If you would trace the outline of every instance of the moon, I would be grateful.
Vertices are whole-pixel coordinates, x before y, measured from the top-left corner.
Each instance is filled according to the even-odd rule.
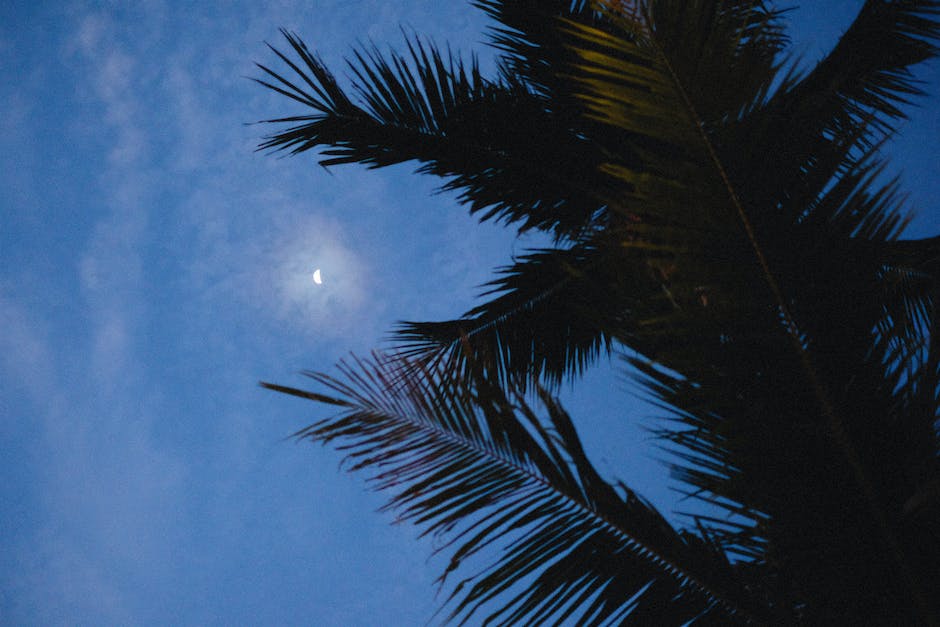
[[[313,276],[313,282],[319,285],[322,284],[321,270],[319,268],[314,271]]]

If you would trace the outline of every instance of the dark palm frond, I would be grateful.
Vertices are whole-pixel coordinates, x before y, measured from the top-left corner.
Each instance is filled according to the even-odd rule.
[[[566,376],[578,376],[599,357],[607,356],[615,345],[625,344],[647,356],[676,361],[685,351],[682,347],[685,341],[672,332],[672,318],[683,311],[694,312],[715,331],[714,318],[726,314],[729,307],[739,308],[747,303],[736,304],[733,297],[709,285],[699,271],[675,272],[683,252],[673,245],[644,238],[647,228],[638,222],[614,232],[606,232],[568,249],[542,249],[520,256],[514,264],[500,270],[500,276],[485,286],[490,300],[470,310],[460,319],[441,322],[401,322],[392,339],[397,353],[417,363],[440,363],[466,374],[471,361],[484,368],[488,375],[499,381],[537,381],[556,387]],[[667,229],[661,226],[651,231],[660,238]],[[728,246],[721,255],[734,254]]]
[[[802,214],[797,221],[801,227],[811,231],[819,231],[827,236],[843,240],[850,238],[880,243],[895,240],[910,222],[910,214],[906,212],[896,177],[883,184],[886,164],[875,147],[856,157],[840,150],[841,161],[835,168],[818,162],[804,169],[806,174],[800,180],[805,184],[795,189],[788,200],[794,212],[786,212],[794,216],[796,207],[802,207]]]
[[[460,319],[446,322],[402,322],[395,334],[396,349],[412,361],[446,364],[455,371],[467,373],[471,361],[480,364],[496,381],[544,381],[556,386],[565,375],[579,373],[596,358],[609,352],[613,339],[606,330],[618,327],[627,299],[642,295],[655,298],[660,287],[649,270],[641,277],[632,277],[611,272],[616,267],[609,253],[589,244],[582,244],[570,249],[550,249],[531,251],[500,272],[501,276],[487,285],[487,295],[495,295],[491,300],[472,309]]]
[[[556,109],[568,109],[576,116],[580,107],[574,105],[570,80],[557,71],[574,57],[558,27],[560,20],[569,20],[601,28],[610,28],[610,24],[605,23],[603,14],[595,9],[589,0],[474,0],[473,4],[487,13],[495,21],[488,34],[492,46],[502,53],[499,59],[501,75],[521,77],[530,89],[546,99],[546,103]]]
[[[857,17],[835,47],[807,76],[781,97],[777,107],[797,115],[793,125],[814,119],[813,131],[816,136],[845,131],[849,123],[869,125],[875,134],[893,131],[895,122],[906,117],[900,106],[910,104],[910,97],[923,94],[909,68],[937,55],[936,43],[939,34],[937,18],[940,14],[940,4],[935,0],[867,0]]]
[[[474,59],[469,68],[453,55],[446,58],[433,46],[407,38],[409,57],[395,54],[386,59],[375,48],[355,52],[356,63],[348,63],[355,78],[353,88],[362,104],[349,97],[332,74],[295,34],[284,32],[284,36],[301,61],[300,66],[272,47],[273,52],[297,75],[294,82],[264,65],[258,65],[270,78],[257,81],[313,109],[315,113],[266,121],[295,125],[270,137],[260,145],[261,149],[290,150],[293,155],[316,148],[323,148],[325,166],[356,162],[378,167],[414,160],[429,162],[439,153],[447,135],[447,118],[507,97],[502,88],[483,79]],[[493,149],[484,140],[474,143],[478,152],[489,153]],[[445,176],[454,172],[444,165],[438,174]]]
[[[401,322],[394,336],[397,353],[422,363],[441,363],[460,372],[469,372],[469,353],[496,380],[545,381],[554,387],[567,374],[578,373],[599,356],[609,352],[612,338],[605,334],[613,321],[607,316],[618,316],[611,284],[605,285],[590,266],[597,260],[582,250],[536,250],[521,257],[513,266],[503,269],[501,278],[488,284],[488,294],[497,294],[495,298],[469,311],[460,319],[441,322]]]
[[[883,302],[883,316],[875,323],[882,334],[890,334],[895,341],[905,344],[910,352],[923,349],[923,324],[930,308],[929,295],[931,282],[926,274],[915,274],[912,267],[887,260],[884,249],[903,231],[909,220],[896,178],[883,183],[885,164],[876,147],[859,155],[844,157],[837,173],[834,168],[818,162],[805,169],[800,185],[794,185],[784,215],[795,216],[799,207],[802,214],[795,222],[779,221],[776,226],[778,237],[786,234],[791,246],[799,242],[802,251],[825,249],[828,263],[841,263],[843,270],[865,275],[864,281],[841,282],[828,292],[817,292],[813,311],[806,314],[813,317],[827,316],[831,321],[838,318],[848,299],[862,297]],[[801,262],[804,269],[794,273],[795,280],[802,283],[812,268],[808,258]],[[803,288],[792,284],[785,289],[795,296]],[[781,260],[777,262],[779,268],[792,267],[792,262]],[[844,255],[841,262],[835,261],[835,250]],[[850,295],[845,292],[848,285],[854,290]],[[788,250],[782,256],[793,257]]]
[[[906,266],[919,274],[934,276],[940,276],[940,236],[936,236],[917,240],[905,240],[890,242],[879,248],[886,264]]]
[[[715,134],[716,149],[745,203],[754,207],[765,207],[768,218],[775,207],[791,208],[788,197],[796,189],[805,171],[820,162],[830,164],[832,177],[854,151],[868,152],[893,131],[897,122],[905,117],[902,106],[921,91],[909,68],[937,54],[936,44],[940,31],[936,18],[940,13],[940,5],[934,0],[868,0],[864,5],[857,18],[830,53],[809,72],[801,76],[791,74],[767,101],[739,123]]]
[[[748,620],[748,595],[737,581],[732,566],[697,536],[677,532],[647,503],[627,488],[616,489],[600,477],[585,456],[570,418],[554,398],[539,390],[540,417],[519,392],[507,392],[478,378],[472,382],[441,369],[409,368],[412,377],[399,378],[400,362],[377,354],[371,361],[340,365],[341,380],[317,373],[309,375],[330,392],[325,394],[263,384],[271,389],[345,408],[342,414],[297,432],[297,437],[332,444],[347,455],[351,470],[369,470],[374,487],[393,492],[386,508],[424,528],[423,533],[452,535],[453,556],[442,581],[467,558],[493,542],[507,543],[494,564],[457,585],[451,596],[456,605],[451,616],[466,620],[499,595],[502,605],[490,618],[500,624],[547,620],[561,613],[582,618],[584,624],[610,624],[658,600],[654,593],[675,599],[674,607],[658,609],[682,622],[716,611],[732,622]]]
[[[788,351],[784,337],[777,351],[764,356],[764,367],[755,367],[754,346],[725,346],[721,371],[698,372],[693,381],[666,372],[645,361],[633,359],[633,366],[648,378],[644,383],[652,399],[671,417],[659,433],[674,456],[673,477],[690,489],[689,494],[706,502],[711,511],[724,510],[729,518],[705,521],[704,525],[727,554],[771,565],[782,586],[777,591],[790,590],[796,605],[806,604],[808,621],[860,620],[916,622],[924,619],[924,610],[911,601],[910,583],[898,569],[898,557],[927,599],[938,586],[937,562],[922,555],[930,530],[936,530],[937,517],[903,517],[903,506],[937,479],[936,397],[932,398],[928,412],[914,406],[900,382],[907,374],[896,366],[901,356],[884,344],[861,364],[844,354],[844,362],[853,364],[839,390],[838,405],[847,433],[876,492],[875,497],[891,517],[886,521],[902,555],[894,556],[849,463],[813,404],[817,401],[803,381],[802,365]],[[860,601],[859,590],[878,591]]]
[[[655,30],[655,36],[688,98],[695,103],[697,115],[708,129],[714,130],[734,121],[760,101],[768,88],[776,79],[781,64],[780,57],[788,41],[782,19],[784,11],[767,7],[767,2],[751,0],[660,0],[649,3],[645,9],[650,27]]]
[[[563,115],[547,110],[544,102],[516,83],[484,80],[475,60],[468,66],[459,59],[417,39],[407,39],[408,56],[391,53],[385,57],[375,49],[354,52],[355,61],[350,63],[357,99],[347,95],[330,72],[294,34],[283,33],[301,62],[297,64],[275,49],[275,53],[298,76],[293,81],[265,66],[260,66],[269,78],[258,82],[315,110],[311,113],[266,121],[290,125],[261,143],[261,149],[288,150],[293,154],[320,148],[325,166],[349,163],[380,167],[413,160],[420,162],[419,171],[448,179],[441,189],[458,192],[458,198],[483,220],[494,219],[517,224],[521,230],[536,228],[554,232],[559,238],[575,234],[584,228],[601,207],[593,196],[585,197],[580,191],[585,181],[595,180],[599,188],[602,182],[597,175],[598,150],[567,125]],[[536,150],[542,158],[534,162],[529,156]]]
[[[758,89],[774,75],[776,57],[787,41],[780,19],[782,12],[767,9],[762,2],[747,0],[734,2],[724,1],[690,2],[684,1],[651,3],[657,14],[657,28],[670,31],[663,38],[675,42],[676,50],[693,61],[685,66],[694,68],[697,81],[687,80],[688,85],[696,84],[704,96],[726,98],[714,108],[717,117],[731,115],[754,98],[747,92]],[[600,3],[583,0],[475,0],[474,4],[483,9],[497,24],[491,28],[490,42],[502,53],[501,61],[506,75],[521,76],[537,92],[551,99],[552,106],[564,105],[577,111],[575,81],[560,68],[578,63],[578,55],[560,24],[570,23],[588,26],[616,38],[629,39],[637,34],[620,20],[612,20]],[[728,84],[715,85],[716,78]],[[707,44],[708,54],[700,53]]]

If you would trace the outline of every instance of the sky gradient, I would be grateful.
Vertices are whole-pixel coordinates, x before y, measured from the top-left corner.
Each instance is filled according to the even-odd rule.
[[[6,2],[0,9],[0,233],[0,624],[312,624],[332,626],[424,624],[439,605],[432,584],[444,565],[415,529],[374,513],[384,497],[364,491],[361,478],[341,473],[337,453],[284,439],[326,413],[317,407],[260,389],[259,379],[302,386],[301,369],[329,370],[339,357],[377,347],[396,320],[450,319],[469,308],[492,270],[537,241],[489,224],[478,225],[447,195],[434,195],[437,180],[413,175],[411,164],[371,172],[353,165],[325,171],[309,156],[279,159],[253,151],[268,128],[245,123],[298,111],[246,78],[260,75],[253,62],[276,63],[264,41],[280,46],[279,27],[295,30],[336,70],[356,40],[399,45],[401,24],[458,50],[480,52],[487,67],[482,13],[457,0],[266,2]],[[654,411],[629,397],[630,384],[616,365],[598,367],[562,394],[602,474],[619,477],[667,511],[676,505],[656,450],[640,426]],[[940,187],[938,63],[920,73],[931,93],[887,149],[918,213],[910,237],[940,233],[937,200]],[[818,58],[851,19],[860,1],[818,2],[793,13],[795,49],[808,63]],[[310,278],[321,267],[323,285]]]

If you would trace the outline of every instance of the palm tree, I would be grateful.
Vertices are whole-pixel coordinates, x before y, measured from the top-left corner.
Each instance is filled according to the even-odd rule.
[[[323,389],[317,393],[266,383],[266,387],[338,407],[339,414],[299,432],[298,437],[335,443],[391,497],[388,506],[433,534],[447,536],[452,557],[442,582],[467,558],[495,542],[504,544],[496,563],[452,586],[450,618],[467,620],[484,611],[498,624],[576,621],[580,624],[940,624],[940,441],[938,433],[940,239],[900,240],[906,221],[898,182],[885,179],[880,146],[904,116],[901,109],[918,90],[909,68],[937,54],[939,3],[933,0],[869,0],[834,49],[810,71],[800,72],[788,56],[782,12],[758,0],[475,0],[496,22],[490,38],[500,55],[496,77],[483,77],[477,65],[409,35],[404,55],[358,50],[350,64],[356,84],[349,93],[295,34],[284,34],[295,57],[273,50],[296,77],[264,67],[264,85],[302,104],[308,112],[269,121],[285,125],[261,147],[298,153],[317,148],[324,166],[359,162],[371,168],[415,160],[480,217],[552,234],[553,247],[531,251],[500,271],[485,302],[454,321],[401,323],[396,353],[340,365],[340,377],[310,373]],[[709,507],[676,528],[623,482],[602,479],[586,457],[571,419],[551,391],[601,355],[619,353],[665,417],[657,432],[674,455],[673,479]]]

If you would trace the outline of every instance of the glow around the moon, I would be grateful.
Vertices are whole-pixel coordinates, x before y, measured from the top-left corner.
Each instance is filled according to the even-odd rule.
[[[319,268],[314,271],[313,275],[313,279],[314,283],[319,284],[317,285],[322,284],[321,270]]]
[[[306,333],[311,337],[335,339],[349,337],[353,332],[360,333],[365,319],[372,325],[372,308],[366,308],[368,295],[365,289],[369,275],[363,262],[345,243],[347,239],[339,228],[330,222],[290,212],[284,211],[285,218],[277,222],[267,238],[254,248],[244,246],[252,251],[250,281],[232,282],[251,290],[245,292],[251,302],[280,324],[290,324],[292,331]],[[299,199],[291,205],[302,204]]]

